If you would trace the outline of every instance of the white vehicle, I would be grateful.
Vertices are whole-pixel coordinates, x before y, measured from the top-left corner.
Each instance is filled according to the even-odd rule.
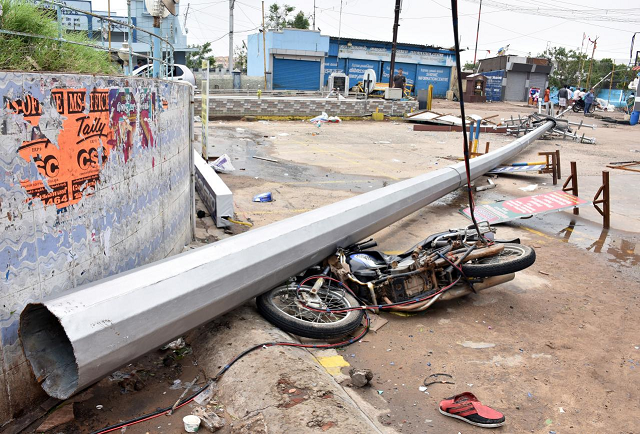
[[[195,77],[193,73],[187,66],[180,64],[173,64],[173,77],[166,77],[166,79],[177,81],[184,81],[189,83],[195,87],[196,86]],[[132,75],[134,76],[149,77],[153,77],[153,64],[151,63],[142,66],[133,70]]]

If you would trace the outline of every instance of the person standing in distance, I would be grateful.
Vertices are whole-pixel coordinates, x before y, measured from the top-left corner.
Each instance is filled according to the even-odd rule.
[[[550,110],[550,104],[549,106],[550,100],[550,87],[547,87],[544,93],[543,101],[544,101],[547,115],[551,115]]]
[[[404,97],[404,92],[406,84],[406,76],[403,75],[403,70],[401,67],[399,70],[398,68],[398,72],[393,78],[393,87],[396,88],[401,88],[403,97]]]
[[[568,94],[567,87],[566,85],[562,87],[561,87],[559,91],[558,92],[558,110],[556,111],[556,115],[565,110],[567,106],[567,100]]]
[[[592,87],[584,97],[585,106],[584,109],[584,115],[587,115],[591,106],[592,105],[595,98],[594,94],[594,90]]]

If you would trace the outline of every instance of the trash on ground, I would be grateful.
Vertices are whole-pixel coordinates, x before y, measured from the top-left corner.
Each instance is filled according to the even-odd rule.
[[[309,122],[318,124],[318,123],[322,124],[323,123],[337,123],[342,122],[340,118],[336,116],[331,116],[330,118],[326,112],[322,112],[322,114],[313,118],[309,120]]]
[[[227,154],[224,154],[218,158],[209,165],[213,167],[216,172],[225,173],[229,173],[236,170],[232,164],[230,158]]]
[[[479,342],[466,341],[462,342],[458,342],[458,344],[463,346],[463,347],[475,349],[480,349],[491,348],[496,346],[497,345],[493,343]]]
[[[66,423],[73,421],[75,418],[73,404],[72,402],[71,404],[65,405],[56,410],[47,417],[46,419],[36,430],[37,433],[41,433],[46,432]]]
[[[185,340],[181,337],[173,341],[162,347],[161,346],[161,350],[165,350],[169,349],[174,350],[178,350],[183,348],[187,345],[186,344]],[[197,217],[200,217],[199,213]]]
[[[184,428],[186,432],[197,432],[199,428],[201,423],[201,419],[197,416],[193,415],[188,415],[183,418]]]
[[[352,368],[349,372],[350,378],[351,376],[352,385],[356,387],[363,387],[369,384],[373,378],[373,374],[371,370],[367,369],[360,369]]]
[[[423,382],[424,387],[428,387],[435,384],[449,384],[454,385],[453,379],[452,375],[444,373],[434,373],[425,378]]]
[[[215,432],[221,429],[226,425],[226,421],[215,413],[213,410],[209,410],[203,407],[196,407],[192,412],[192,414],[200,418],[203,426],[211,432]]]
[[[525,187],[520,187],[519,189],[523,191],[530,192],[535,190],[539,187],[538,186],[537,184],[532,184]]]
[[[370,330],[376,332],[382,328],[382,327],[388,323],[388,320],[376,314],[374,314],[370,313]]]
[[[282,137],[286,136],[288,136],[291,134],[287,133],[283,132],[284,133],[279,133],[278,136],[284,136]]]
[[[195,118],[193,118],[195,122],[201,122],[201,117],[197,115],[195,116],[193,117]]]
[[[202,210],[197,210],[197,214],[196,212],[198,218],[204,218],[206,216],[206,212]]]
[[[268,158],[267,157],[253,156],[254,159],[263,160],[263,161],[267,161],[275,163],[279,163],[279,161],[274,159]]]
[[[273,201],[271,192],[266,192],[254,196],[253,198],[253,202],[271,202]]]
[[[488,185],[484,186],[478,186],[476,187],[476,191],[483,191],[495,188],[496,186],[496,184],[489,178],[488,180],[487,178]]]
[[[236,132],[244,132],[245,130],[246,129],[240,128],[236,128]]]
[[[502,426],[505,422],[505,418],[503,414],[485,405],[481,404],[477,398],[470,392],[464,392],[453,397],[441,401],[439,405],[439,412],[446,416],[455,418],[471,424],[477,426],[488,428],[493,428]],[[455,410],[462,405],[470,405],[469,410],[461,414]]]
[[[420,392],[425,392],[427,391],[427,387],[425,386],[420,386],[419,389]]]
[[[96,409],[100,410],[103,409],[103,405],[96,405]]]
[[[200,405],[205,405],[210,401],[214,390],[211,384],[208,387],[201,392],[194,398],[194,402],[195,402]]]

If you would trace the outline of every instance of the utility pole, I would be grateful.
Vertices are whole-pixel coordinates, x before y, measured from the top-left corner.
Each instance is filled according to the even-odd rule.
[[[111,23],[109,20],[108,25],[108,42],[109,52],[109,56],[111,56]],[[110,20],[110,10],[111,12],[110,4],[110,0],[108,0],[108,17]]]
[[[185,15],[184,21],[184,25],[185,33],[188,33],[187,24],[187,19],[189,11],[190,5],[190,3],[187,4],[187,9]]]
[[[316,1],[314,0],[313,9],[313,29],[315,32],[316,28]]]
[[[586,33],[583,33],[583,38],[580,52],[581,58],[581,62],[578,86],[578,88],[581,88],[581,82],[583,73],[584,59],[582,56],[583,52],[584,44],[584,42],[586,38]],[[586,55],[586,51],[585,49],[585,53]]]
[[[229,48],[228,65],[228,69],[230,75],[233,70],[233,12],[235,0],[229,0]]]
[[[343,0],[341,0],[340,8],[339,19],[339,31],[338,38],[340,41],[341,33],[341,20],[342,14]]]
[[[263,44],[262,49],[263,53],[264,69],[264,89],[266,92],[267,88],[267,77],[266,54],[266,39],[265,32],[266,34],[265,21],[264,4],[264,0],[262,2],[262,30]]]
[[[587,82],[586,87],[587,91],[589,90],[592,67],[594,56],[595,50],[597,46],[597,41],[598,37],[597,35],[594,41],[589,40],[591,41],[589,42],[593,42],[593,45],[592,55],[590,60],[588,76],[587,77]]]
[[[393,87],[393,81],[395,66],[395,62],[397,43],[397,36],[399,24],[399,18],[401,7],[401,0],[396,0],[393,33],[392,48],[391,55],[389,85],[390,88]]]
[[[474,55],[474,59],[473,63],[474,65],[476,64],[477,54],[478,40],[479,36],[480,20],[481,14],[482,0],[480,0],[479,9],[478,20],[477,31],[475,48]]]

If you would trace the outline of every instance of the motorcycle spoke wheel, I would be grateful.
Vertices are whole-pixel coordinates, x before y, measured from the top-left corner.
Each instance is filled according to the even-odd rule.
[[[318,310],[307,309],[304,305],[304,295],[309,295],[312,286],[303,285],[299,290],[296,284],[279,286],[260,296],[256,299],[258,310],[270,322],[287,332],[301,336],[318,339],[327,339],[345,335],[354,331],[360,324],[364,314],[361,310],[338,312],[325,311],[347,309],[360,305],[355,299],[341,288],[334,286],[323,286],[318,290],[313,307]]]
[[[513,273],[524,270],[533,264],[536,258],[534,250],[530,247],[523,244],[503,243],[504,249],[497,255],[482,258],[462,264],[462,270],[465,275],[469,277],[489,277]]]

